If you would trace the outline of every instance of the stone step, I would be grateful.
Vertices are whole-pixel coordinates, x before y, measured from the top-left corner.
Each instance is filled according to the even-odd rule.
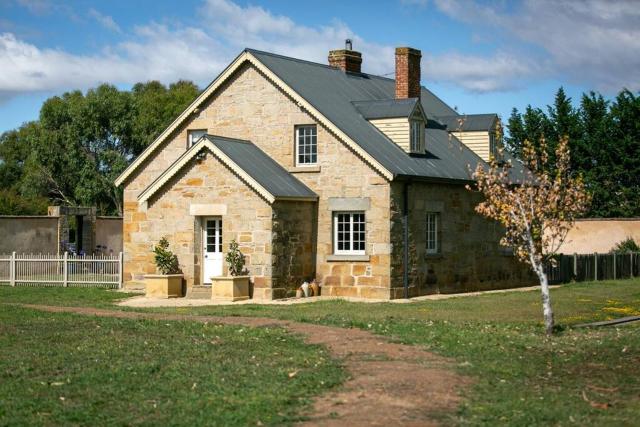
[[[211,286],[193,286],[195,287],[188,288],[186,297],[192,299],[211,299]]]

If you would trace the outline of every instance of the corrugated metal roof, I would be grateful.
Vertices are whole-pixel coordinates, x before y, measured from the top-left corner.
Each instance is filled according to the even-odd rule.
[[[480,158],[457,139],[436,126],[430,126],[426,133],[427,137],[426,145],[428,153],[423,156],[410,155],[390,140],[363,117],[353,101],[387,101],[395,99],[395,80],[362,73],[347,73],[325,65],[255,50],[246,49],[268,68],[381,164],[395,176],[470,181],[469,168],[475,168],[478,162],[484,163]],[[420,102],[428,118],[448,117],[457,115],[456,111],[448,106],[423,86]]]
[[[317,198],[317,194],[296,178],[254,144],[248,141],[210,135],[206,135],[207,139],[211,142],[243,170],[276,198]]]
[[[357,101],[353,101],[352,103],[360,114],[367,120],[375,119],[407,117],[412,113],[418,102],[418,98],[410,98],[406,99],[398,99]]]
[[[488,131],[493,127],[497,118],[497,114],[471,114],[469,115],[461,115],[441,116],[437,117],[438,121],[445,125],[448,131]]]

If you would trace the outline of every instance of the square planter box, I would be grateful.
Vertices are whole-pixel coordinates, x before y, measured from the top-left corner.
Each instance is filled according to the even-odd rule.
[[[146,297],[155,298],[173,298],[182,297],[182,286],[183,274],[158,275],[145,275]]]
[[[240,301],[249,299],[249,276],[225,276],[223,277],[212,277],[212,300],[223,301]]]

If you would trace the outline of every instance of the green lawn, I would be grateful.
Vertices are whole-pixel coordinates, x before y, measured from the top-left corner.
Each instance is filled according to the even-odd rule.
[[[473,384],[465,393],[466,401],[450,421],[465,425],[507,424],[512,425],[585,425],[635,425],[640,408],[640,324],[594,329],[576,329],[571,326],[582,322],[640,314],[640,279],[623,281],[586,283],[565,286],[552,291],[553,302],[561,332],[550,340],[544,337],[539,291],[498,294],[405,304],[371,304],[334,301],[288,306],[244,306],[154,310],[159,311],[197,314],[262,316],[366,329],[402,342],[421,346],[454,359],[456,368],[473,378]],[[61,295],[71,290],[33,290],[0,288],[0,301],[25,301],[69,305],[76,305],[73,294]],[[83,299],[83,304],[104,306],[109,304],[116,292],[96,291]]]
[[[245,328],[188,322],[141,321],[47,313],[11,306],[3,306],[0,311],[0,425],[240,425],[288,425],[301,417],[310,398],[342,382],[343,372],[322,348],[303,344],[300,339],[277,328]],[[68,289],[42,290],[42,295],[67,294],[63,297],[40,300],[38,302],[60,303],[76,292]],[[3,289],[2,297],[35,295],[41,292]],[[102,295],[108,301],[113,296],[103,291]]]
[[[514,425],[637,425],[637,416],[640,412],[640,324],[594,329],[573,329],[571,325],[584,322],[640,314],[640,280],[567,285],[553,290],[552,295],[557,320],[563,329],[559,335],[548,340],[543,334],[542,315],[539,291],[498,294],[405,304],[372,304],[333,302],[288,306],[247,306],[228,308],[201,307],[187,310],[195,314],[245,315],[273,317],[367,329],[401,342],[418,345],[455,359],[460,370],[474,379],[474,385],[464,393],[468,399],[451,421],[464,425],[491,425],[496,423]]]

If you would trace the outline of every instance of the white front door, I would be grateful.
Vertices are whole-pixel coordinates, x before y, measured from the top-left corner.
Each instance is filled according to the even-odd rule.
[[[203,252],[204,267],[203,268],[203,283],[211,284],[211,277],[223,276],[222,235],[222,218],[204,218]]]

